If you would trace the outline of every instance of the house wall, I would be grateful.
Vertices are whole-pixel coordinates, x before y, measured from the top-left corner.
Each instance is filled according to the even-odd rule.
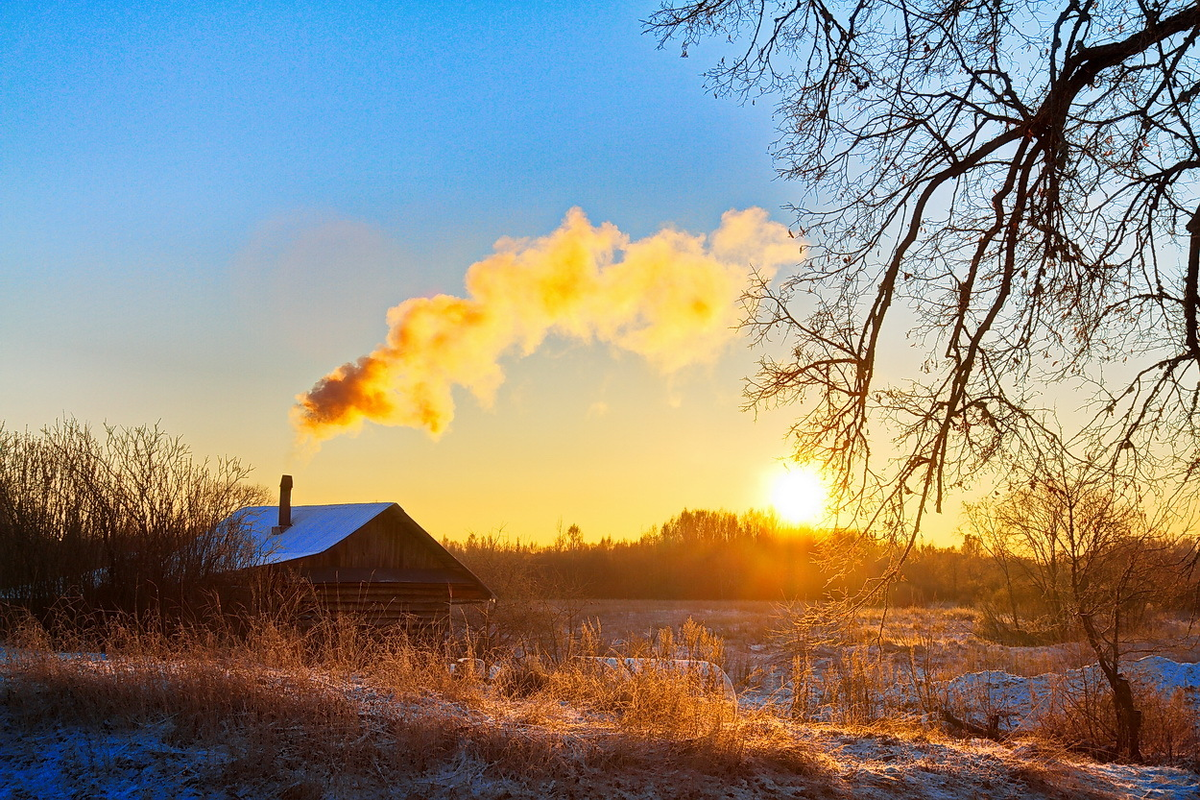
[[[445,585],[427,584],[393,584],[378,582],[360,583],[321,583],[313,584],[315,602],[321,613],[334,616],[348,616],[363,622],[379,624],[409,623],[419,626],[447,625],[452,604]]]
[[[393,506],[327,551],[287,562],[286,568],[295,570],[312,581],[313,597],[321,612],[336,615],[350,615],[368,622],[389,623],[408,621],[424,626],[446,624],[452,603],[488,601],[492,596],[473,576],[397,506]],[[437,571],[431,576],[419,577],[412,571]],[[399,580],[395,576],[401,571],[408,573]]]

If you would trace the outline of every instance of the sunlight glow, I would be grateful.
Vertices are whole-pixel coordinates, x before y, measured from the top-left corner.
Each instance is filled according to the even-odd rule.
[[[818,470],[811,467],[794,467],[782,470],[773,478],[771,492],[771,504],[784,521],[795,524],[814,524],[820,521],[825,514],[828,495],[826,486]]]

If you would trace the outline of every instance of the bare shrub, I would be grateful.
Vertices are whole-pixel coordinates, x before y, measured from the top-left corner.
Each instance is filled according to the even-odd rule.
[[[1116,716],[1103,675],[1095,670],[1084,670],[1063,681],[1055,688],[1029,732],[1057,742],[1070,749],[1104,760],[1111,757],[1111,741],[1117,727]],[[1180,689],[1169,692],[1134,678],[1134,686],[1142,713],[1141,760],[1193,768],[1200,764],[1200,728],[1193,708]]]
[[[1200,724],[1193,706],[1188,701],[1182,689],[1177,689],[1169,694],[1161,691],[1141,691],[1143,715],[1142,748],[1144,757],[1157,761],[1176,765],[1200,773]]]
[[[253,545],[233,513],[263,500],[263,490],[246,482],[250,470],[235,459],[197,460],[180,438],[170,436],[156,426],[122,427],[106,426],[99,437],[85,424],[67,418],[37,433],[0,430],[0,548],[7,556],[0,564],[0,598],[43,614],[63,597],[78,597],[85,609],[162,610],[164,600],[177,607],[199,598],[218,576],[248,565],[253,557]]]
[[[1153,609],[1173,601],[1174,587],[1162,577],[1183,575],[1196,554],[1196,543],[1164,524],[1155,524],[1141,508],[1142,489],[1116,479],[1109,471],[1070,460],[1063,452],[1018,467],[1028,470],[1028,479],[997,500],[986,501],[970,509],[979,540],[998,561],[1015,565],[1013,569],[1038,590],[1036,626],[1065,639],[1078,634],[1088,643],[1108,686],[1108,701],[1114,709],[1109,747],[1117,755],[1139,761],[1143,712],[1127,675],[1131,636],[1150,622]],[[1084,739],[1090,743],[1107,720],[1089,708],[1079,710],[1089,726]],[[1080,693],[1080,703],[1090,694],[1090,684]],[[1011,617],[1018,621],[1018,605],[1014,600]]]

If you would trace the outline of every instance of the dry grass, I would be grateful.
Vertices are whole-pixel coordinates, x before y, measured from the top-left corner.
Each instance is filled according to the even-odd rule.
[[[846,767],[830,756],[822,737],[847,735],[953,746],[936,723],[938,682],[961,672],[963,667],[1004,668],[1015,656],[964,646],[947,653],[938,636],[961,642],[970,614],[938,611],[926,629],[913,612],[883,639],[876,620],[865,619],[859,644],[836,652],[818,668],[812,659],[794,661],[795,700],[740,710],[716,687],[692,674],[648,668],[617,679],[586,658],[553,663],[531,653],[452,674],[452,647],[332,621],[304,631],[265,617],[232,627],[137,625],[118,617],[86,636],[62,626],[50,631],[28,618],[15,618],[6,627],[7,654],[0,658],[0,724],[31,738],[54,729],[158,730],[169,744],[207,752],[196,781],[255,796],[292,798],[396,796],[445,796],[438,787],[456,786],[480,797],[728,796],[729,787],[771,787],[772,793],[845,797]],[[585,627],[571,649],[586,656],[625,655],[654,659],[695,658],[728,664],[728,644],[711,630],[685,616],[677,626],[614,634],[596,624]],[[1049,754],[1043,759],[1015,759],[1000,779],[1026,783],[1041,797],[1071,797],[1075,772],[1059,767],[1067,744],[1085,750],[1081,721],[1101,718],[1064,713],[1026,737],[1024,748]],[[1145,749],[1175,763],[1198,764],[1194,720],[1183,698],[1146,697]],[[1047,650],[1037,665],[1060,670],[1077,656]],[[1103,789],[1088,788],[1081,796],[1104,796]]]
[[[663,629],[680,630],[690,618],[711,632],[723,642],[723,653],[720,664],[736,683],[746,683],[762,664],[764,645],[770,640],[780,604],[766,601],[598,600],[583,601],[579,613],[603,634],[601,638],[602,647],[634,653],[649,642]]]
[[[1093,663],[1096,656],[1080,641],[1037,647],[1008,647],[981,639],[976,632],[980,613],[967,609],[901,609],[863,610],[839,631],[841,643],[817,637],[806,640],[802,629],[784,627],[786,642],[797,650],[786,670],[790,681],[774,700],[796,719],[816,723],[875,728],[881,725],[903,729],[915,726],[930,730],[946,724],[948,733],[1005,738],[1017,734],[1106,759],[1116,735],[1110,693],[1105,683],[1083,686],[1043,680],[1049,694],[1039,700],[1038,714],[1013,730],[1015,720],[988,687],[988,681],[979,681],[978,691],[947,697],[947,684],[961,675],[994,670],[1017,676],[1061,675]],[[1168,697],[1151,686],[1135,686],[1143,716],[1142,755],[1152,763],[1172,764],[1195,770],[1200,764],[1200,734],[1193,704],[1181,692]],[[1175,620],[1159,620],[1145,630],[1144,652],[1162,652],[1177,655],[1191,652],[1188,639]]]
[[[318,797],[317,787],[342,787],[337,796],[368,796],[387,787],[409,785],[418,796],[441,783],[447,770],[478,776],[482,793],[507,791],[513,796],[537,796],[547,787],[580,787],[577,797],[605,796],[620,785],[662,785],[664,796],[718,796],[717,784],[770,774],[803,787],[820,787],[825,763],[780,722],[762,714],[739,715],[721,696],[682,674],[652,670],[615,683],[578,664],[551,666],[530,660],[502,665],[494,683],[471,674],[452,676],[446,651],[403,636],[367,636],[354,626],[333,624],[305,632],[263,622],[239,638],[183,629],[168,635],[123,623],[110,625],[98,643],[106,654],[65,656],[45,630],[27,620],[12,629],[1,689],[7,727],[27,734],[59,726],[106,730],[156,728],[171,745],[201,748],[211,754],[203,779],[213,785],[249,787],[260,796]]]
[[[1044,702],[1044,711],[1035,724],[1026,727],[1024,735],[1036,737],[1045,742],[1054,742],[1073,751],[1107,759],[1115,736],[1116,720],[1108,688],[1100,676],[1092,674],[1089,679],[1077,682],[1072,687],[1058,686]],[[1179,689],[1171,694],[1134,680],[1135,695],[1143,719],[1140,745],[1143,757],[1152,762],[1176,765],[1200,772],[1200,730],[1194,708]]]

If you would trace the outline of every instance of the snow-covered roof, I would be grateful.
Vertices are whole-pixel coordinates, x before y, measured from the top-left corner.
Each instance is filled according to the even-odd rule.
[[[258,552],[257,565],[275,564],[316,554],[329,549],[356,531],[395,504],[384,502],[376,503],[295,506],[291,508],[291,526],[278,533],[272,533],[278,524],[279,506],[261,506],[244,508],[236,514],[239,522],[247,527]]]

